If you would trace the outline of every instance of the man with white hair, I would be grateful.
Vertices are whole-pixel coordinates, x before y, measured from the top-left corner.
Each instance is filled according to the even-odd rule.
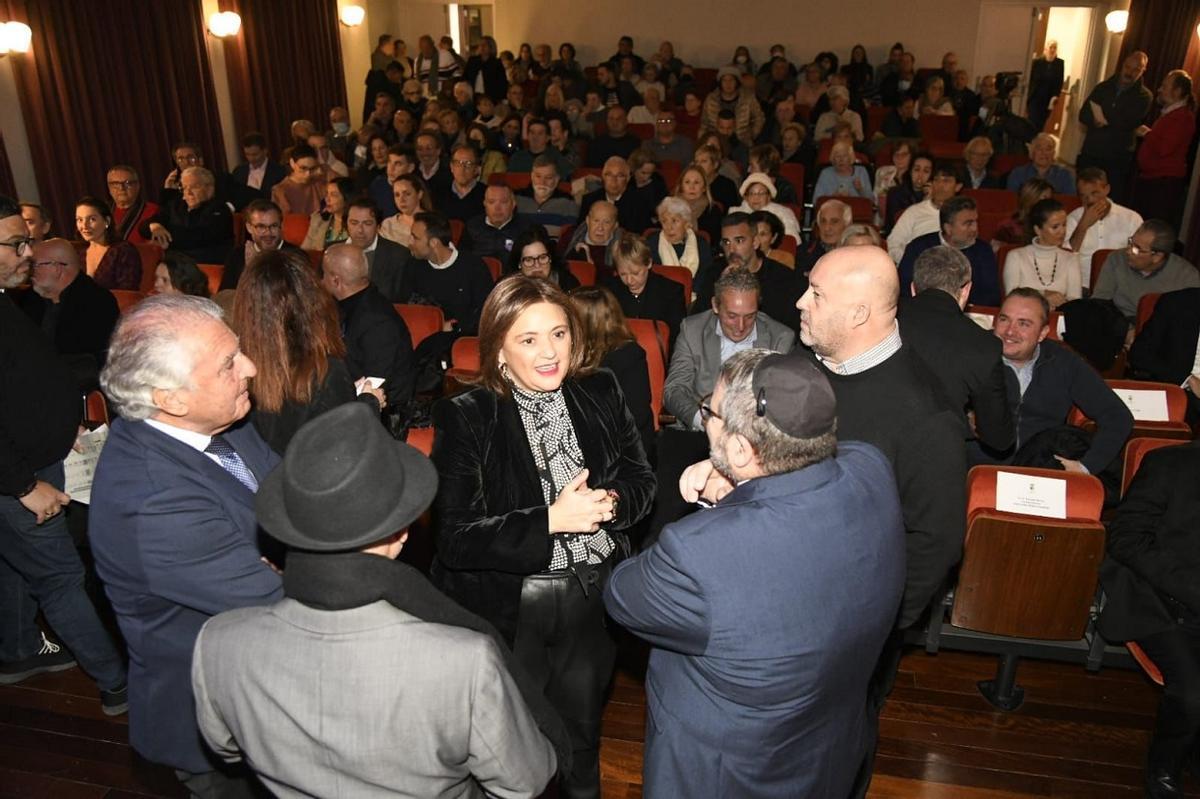
[[[1050,183],[1056,194],[1071,194],[1074,189],[1074,180],[1071,172],[1056,163],[1059,141],[1058,137],[1049,133],[1038,133],[1028,145],[1030,161],[1015,168],[1009,173],[1005,187],[1010,191],[1019,191],[1022,185],[1031,178],[1038,177]]]
[[[622,228],[631,232],[640,233],[650,226],[653,216],[654,204],[649,194],[637,191],[630,185],[631,173],[629,164],[626,159],[619,156],[612,156],[605,162],[602,171],[602,187],[584,195],[581,201],[580,223],[586,218],[592,205],[598,201],[605,200],[611,203],[617,208],[619,221]]]
[[[233,224],[229,207],[216,196],[216,185],[213,173],[200,165],[184,168],[179,179],[181,188],[179,194],[164,201],[158,213],[141,227],[142,235],[165,249],[171,249],[190,256],[200,263],[223,263],[233,243]]]
[[[839,246],[842,235],[853,220],[852,210],[848,204],[838,199],[826,199],[818,209],[814,234],[809,243],[797,255],[795,269],[802,274],[807,274],[821,257]]]
[[[248,774],[228,771],[204,748],[197,725],[190,675],[193,647],[201,626],[212,616],[229,609],[270,604],[282,599],[281,578],[263,557],[255,514],[255,495],[259,485],[280,459],[244,418],[250,410],[248,384],[257,368],[239,349],[237,336],[222,320],[221,309],[208,299],[179,295],[160,295],[148,298],[123,317],[114,334],[100,384],[118,414],[96,469],[88,529],[97,567],[130,652],[130,743],[144,758],[171,766],[194,796],[224,796],[239,788],[249,791]]]

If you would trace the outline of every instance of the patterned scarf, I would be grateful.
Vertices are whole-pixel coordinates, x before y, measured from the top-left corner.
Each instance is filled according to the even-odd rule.
[[[550,392],[529,392],[510,386],[532,452],[541,483],[543,497],[547,504],[552,504],[560,492],[585,466],[583,454],[579,445],[562,389]],[[553,547],[549,571],[574,570],[577,564],[600,564],[614,552],[615,545],[608,533],[602,529],[595,533],[553,534]]]

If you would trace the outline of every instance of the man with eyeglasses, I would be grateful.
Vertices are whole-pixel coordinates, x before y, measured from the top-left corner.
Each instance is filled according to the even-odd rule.
[[[120,656],[84,590],[84,570],[62,514],[70,499],[64,492],[63,462],[77,436],[81,405],[77,382],[39,326],[17,308],[9,294],[0,291],[0,424],[0,684],[13,685],[40,673],[66,670],[80,662],[100,688],[103,713],[118,716],[127,709],[126,673]],[[16,202],[0,195],[0,290],[16,289],[44,267],[34,267],[35,253]],[[47,639],[40,631],[35,617],[39,609],[69,650]]]
[[[647,796],[845,797],[870,742],[865,690],[874,657],[889,635],[904,582],[904,531],[894,477],[886,457],[870,444],[838,441],[839,408],[827,378],[809,359],[752,348],[725,361],[704,411],[708,475],[717,475],[709,492],[707,476],[660,485],[659,494],[682,494],[690,504],[703,499],[708,507],[666,527],[653,547],[616,567],[605,588],[605,606],[614,620],[655,647],[646,681],[652,720],[647,724],[644,781]],[[654,717],[668,707],[669,722]]]
[[[487,186],[484,196],[484,212],[468,220],[460,244],[461,250],[479,257],[495,257],[506,263],[515,241],[529,226],[529,222],[516,213],[516,201],[511,187],[504,185]]]
[[[1175,229],[1168,223],[1155,218],[1142,223],[1128,240],[1126,247],[1111,253],[1105,261],[1092,292],[1093,299],[1111,300],[1132,325],[1136,320],[1138,303],[1145,294],[1163,294],[1189,288],[1200,287],[1200,274],[1195,266],[1173,252],[1176,241]]]
[[[160,199],[160,206],[165,206],[179,198],[183,190],[183,174],[188,168],[205,167],[205,160],[198,145],[188,142],[184,142],[176,145],[172,151],[172,159],[176,166],[166,177]],[[257,191],[237,181],[228,173],[216,169],[213,173],[214,196],[222,202],[228,204],[231,212],[238,210],[260,196]]]
[[[126,165],[115,165],[107,172],[106,181],[109,195],[112,200],[112,210],[115,229],[113,238],[124,240],[134,244],[146,243],[150,240],[142,234],[140,228],[158,213],[160,206],[156,203],[146,200],[141,190],[140,176],[134,167]]]
[[[299,214],[310,216],[320,210],[324,191],[324,187],[322,179],[324,172],[316,151],[307,144],[300,144],[292,148],[289,162],[291,173],[271,190],[271,198],[284,214]]]
[[[119,314],[116,300],[108,290],[98,285],[82,268],[77,250],[65,239],[56,238],[34,244],[32,248],[31,291],[25,292],[18,302],[20,306],[50,339],[59,355],[71,367],[81,391],[85,392],[98,386],[98,374],[105,361],[109,339]]]
[[[630,185],[631,173],[629,164],[624,157],[612,156],[604,164],[601,177],[602,187],[584,195],[581,201],[580,223],[586,218],[591,207],[595,202],[606,201],[613,204],[617,209],[620,226],[627,231],[638,233],[650,227],[653,219],[655,206],[652,195],[647,192],[638,191]]]
[[[466,222],[483,212],[486,188],[478,179],[481,166],[481,159],[473,146],[463,144],[452,149],[450,165],[452,180],[446,203],[440,209],[450,218]]]
[[[643,146],[654,155],[657,162],[668,160],[675,161],[683,165],[687,165],[691,162],[694,151],[694,145],[689,139],[676,135],[676,119],[675,112],[667,109],[660,109],[654,119],[655,135]]]
[[[220,285],[221,289],[236,289],[244,270],[259,253],[272,250],[287,250],[304,257],[303,250],[284,240],[282,234],[282,210],[270,200],[259,199],[246,207],[246,227],[248,238],[244,246],[232,248],[224,263],[225,267]]]

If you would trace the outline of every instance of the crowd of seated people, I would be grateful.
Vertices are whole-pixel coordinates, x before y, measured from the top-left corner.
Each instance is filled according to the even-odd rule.
[[[1131,131],[1153,155],[1117,164],[1115,137],[1087,118],[1089,164],[1074,172],[1058,160],[1058,138],[1040,130],[1026,142],[1029,159],[1000,174],[986,120],[995,83],[972,89],[953,52],[927,71],[898,43],[886,63],[872,67],[860,45],[840,69],[832,52],[794,65],[780,45],[759,68],[742,47],[707,86],[667,42],[644,61],[625,37],[612,60],[584,69],[571,45],[522,47],[515,57],[486,37],[469,59],[423,36],[414,59],[390,38],[374,54],[361,127],[346,108],[331,108],[327,133],[304,119],[292,124],[293,145],[273,159],[260,132],[241,139],[244,162],[227,175],[207,168],[199,148],[185,141],[171,152],[176,167],[156,193],[128,165],[112,165],[105,174],[110,198],[83,196],[75,203],[77,243],[46,237],[58,232],[37,203],[18,206],[31,286],[15,303],[69,365],[80,393],[102,386],[129,419],[187,419],[206,410],[174,398],[141,396],[121,374],[143,334],[167,348],[156,314],[174,308],[215,347],[236,331],[242,350],[220,369],[247,387],[234,398],[258,441],[241,469],[259,481],[309,421],[342,404],[362,405],[397,435],[433,420],[441,488],[435,501],[435,585],[495,626],[566,726],[575,762],[562,778],[566,796],[595,795],[597,726],[612,662],[597,585],[603,590],[627,529],[646,532],[643,547],[695,507],[674,490],[690,465],[706,458],[726,365],[745,349],[765,349],[810,357],[840,405],[837,439],[870,441],[896,473],[910,560],[899,615],[866,691],[882,702],[905,629],[913,625],[961,555],[962,495],[939,487],[962,483],[968,462],[1024,463],[1050,447],[1076,405],[1096,423],[1086,446],[1052,456],[1049,464],[1100,475],[1112,471],[1131,428],[1130,414],[1083,353],[1083,309],[1115,308],[1131,374],[1187,387],[1190,420],[1200,419],[1196,267],[1177,254],[1177,222],[1141,214],[1126,192],[1176,181],[1173,126],[1195,125],[1187,73],[1171,72],[1158,92],[1163,118]],[[133,686],[135,742],[184,774],[204,773],[194,751],[146,744],[156,700]],[[143,624],[125,573],[112,554],[100,572],[119,584],[112,597],[126,637]],[[256,573],[238,602],[213,602],[200,616],[279,597],[278,580]],[[958,117],[953,158],[922,135],[922,117]],[[566,613],[592,656],[565,651],[547,632]],[[427,405],[455,387],[444,378],[473,346],[467,392]],[[548,601],[565,567],[585,590],[564,609]],[[123,333],[116,298],[124,291],[165,295],[131,312]],[[1122,90],[1140,86],[1145,54],[1133,54],[1113,79]],[[440,328],[413,335],[411,306],[440,312]],[[971,305],[993,309],[993,333],[964,327]],[[938,354],[938,336],[953,336],[967,355],[955,366]],[[543,630],[518,627],[518,611],[545,615]],[[650,345],[639,335],[644,320],[665,326]],[[228,328],[201,299],[211,295],[228,312]],[[1143,299],[1166,294],[1146,325]],[[110,524],[138,510],[123,507],[99,516]],[[561,359],[550,367],[537,361],[535,345]],[[519,576],[557,574],[524,589]],[[107,364],[114,327],[121,361]],[[512,551],[477,541],[483,534],[505,541]],[[217,436],[220,425],[207,417],[195,424]],[[581,467],[607,475],[578,483]],[[530,464],[510,449],[535,446]],[[1010,219],[994,218],[997,193]],[[866,779],[874,750],[863,746]],[[1056,311],[1069,320],[1059,340]],[[907,418],[890,415],[899,396]]]

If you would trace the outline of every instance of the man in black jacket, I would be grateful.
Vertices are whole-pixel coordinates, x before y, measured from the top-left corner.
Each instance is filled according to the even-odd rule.
[[[604,166],[609,159],[615,156],[626,160],[641,144],[641,140],[628,131],[627,109],[623,104],[611,106],[605,114],[606,133],[598,136],[588,143],[587,150],[586,166],[592,168]],[[599,69],[605,69],[603,65]]]
[[[0,293],[0,416],[0,684],[16,684],[36,674],[72,668],[77,658],[101,688],[102,710],[108,715],[118,715],[127,709],[126,673],[120,656],[84,590],[84,570],[61,512],[70,500],[64,492],[63,462],[76,438],[81,405],[76,382],[42,331],[16,308],[9,294]],[[13,289],[25,282],[32,269],[33,250],[18,204],[6,197],[0,197],[0,289]],[[39,609],[71,651],[47,640],[40,632],[35,618]]]
[[[621,228],[639,235],[651,225],[655,209],[647,194],[630,187],[631,172],[628,163],[622,156],[612,156],[604,164],[602,174],[602,187],[583,196],[580,206],[579,223],[585,220],[592,205],[600,200],[606,200],[616,206],[618,213],[618,219]]]
[[[1190,757],[1194,757],[1200,719],[1195,710],[1200,704],[1200,578],[1200,529],[1195,522],[1200,516],[1200,442],[1192,442],[1148,453],[1115,516],[1108,525],[1107,555],[1099,574],[1108,599],[1098,621],[1100,632],[1107,641],[1136,641],[1163,674],[1164,690],[1147,759],[1145,796],[1155,799],[1184,796],[1181,771]]]
[[[228,206],[215,195],[215,182],[213,173],[202,167],[189,167],[182,171],[180,193],[168,195],[165,191],[160,211],[142,226],[142,235],[165,249],[171,249],[188,255],[200,263],[223,263],[233,243],[232,216]]]
[[[371,377],[384,378],[383,388],[389,407],[401,408],[411,399],[413,391],[413,360],[411,336],[405,323],[393,306],[369,281],[369,267],[361,249],[352,244],[339,244],[326,249],[323,260],[323,285],[338,302],[343,334],[347,349],[346,364],[352,378]]]
[[[1099,167],[1107,174],[1111,188],[1111,198],[1118,203],[1126,203],[1135,145],[1135,131],[1143,122],[1153,103],[1153,93],[1143,85],[1142,78],[1148,63],[1148,56],[1144,52],[1136,51],[1126,57],[1119,72],[1096,86],[1081,107],[1078,120],[1088,129],[1076,162],[1076,168]]]
[[[1079,355],[1048,339],[1050,308],[1043,295],[1034,288],[1017,288],[1009,293],[995,318],[994,333],[1002,341],[1003,359],[1010,372],[1007,376],[1009,397],[1017,423],[1017,450],[1040,433],[1065,425],[1072,407],[1077,406],[1098,426],[1086,453],[1075,460],[1055,452],[1054,456],[1065,470],[1098,474],[1111,464],[1120,452],[1132,429],[1133,418],[1129,410],[1097,372]]]
[[[19,302],[21,307],[48,338],[58,354],[74,373],[79,388],[83,393],[98,386],[98,375],[105,362],[109,340],[119,315],[117,302],[108,290],[100,286],[82,270],[77,250],[65,239],[52,239],[33,246],[32,290],[25,293]]]
[[[233,180],[255,192],[263,198],[269,198],[273,187],[288,176],[288,168],[271,159],[265,136],[258,132],[250,132],[242,138],[241,145],[245,162],[235,167],[231,173]]]
[[[495,257],[503,264],[507,263],[514,242],[531,225],[527,220],[516,214],[516,201],[511,187],[503,184],[486,187],[483,198],[483,213],[476,215],[467,221],[460,245],[460,250],[479,257]]]
[[[925,251],[916,260],[910,300],[901,304],[898,316],[904,340],[939,379],[953,407],[966,410],[975,423],[967,428],[968,437],[975,437],[994,450],[1007,451],[1014,442],[1014,424],[1006,388],[1006,369],[1001,359],[1001,345],[996,337],[976,324],[963,314],[971,289],[971,264],[960,250],[948,246],[937,246]]]
[[[1152,380],[1182,385],[1187,389],[1189,423],[1200,421],[1200,361],[1197,356],[1200,345],[1200,288],[1190,288],[1164,294],[1157,302],[1153,314],[1130,348],[1129,362],[1136,375]]]
[[[508,87],[508,80],[503,64],[499,61],[495,40],[490,36],[483,36],[477,47],[477,54],[472,56],[467,60],[464,78],[476,93],[486,94],[498,103],[505,98]]]
[[[248,239],[243,247],[234,246],[226,260],[219,289],[236,289],[247,264],[248,256],[254,256],[262,252],[273,250],[285,250],[306,257],[300,249],[294,245],[284,241],[282,233],[282,212],[278,205],[268,199],[259,199],[250,203],[246,209],[246,227]]]

